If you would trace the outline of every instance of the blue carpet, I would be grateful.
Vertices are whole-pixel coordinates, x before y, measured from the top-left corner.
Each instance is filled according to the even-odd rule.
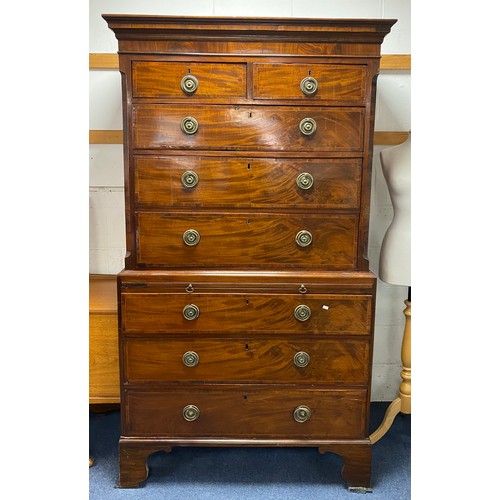
[[[353,498],[356,493],[349,492],[340,476],[342,458],[332,453],[322,455],[314,448],[174,448],[171,453],[158,452],[149,457],[149,477],[138,489],[118,489],[118,446],[120,418],[119,410],[103,414],[90,413],[90,454],[95,461],[94,466],[89,469],[90,500],[123,499],[154,499],[239,500],[289,500]],[[366,500],[384,499],[410,500],[410,442],[411,415],[398,415],[388,433],[373,446],[372,492]],[[389,403],[372,403],[371,416],[371,431],[375,430],[381,422]]]

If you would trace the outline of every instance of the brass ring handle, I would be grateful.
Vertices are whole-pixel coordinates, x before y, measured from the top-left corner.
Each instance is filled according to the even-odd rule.
[[[307,406],[303,405],[299,405],[301,406],[296,407],[293,414],[294,419],[299,423],[303,423],[310,419],[311,415],[311,409]]]
[[[188,116],[188,117],[183,118],[180,124],[180,127],[183,132],[187,134],[191,135],[197,132],[198,128],[198,121],[193,117]]]
[[[199,179],[197,174],[193,171],[187,171],[182,174],[181,179],[182,185],[187,188],[191,188],[195,187],[198,183]]]
[[[308,76],[310,77],[306,77],[301,81],[300,86],[302,92],[307,96],[312,95],[316,93],[318,89],[318,84],[317,80],[313,77]]]
[[[183,418],[187,421],[193,421],[200,417],[200,411],[198,407],[194,405],[188,405],[183,408]]]
[[[184,365],[188,367],[193,367],[199,364],[199,357],[197,353],[193,351],[188,351],[183,355],[182,360]]]
[[[295,239],[297,244],[301,247],[307,247],[312,244],[313,239],[312,235],[309,231],[305,230],[301,230],[296,234],[296,238]]]
[[[183,240],[185,244],[189,246],[193,246],[197,245],[200,241],[201,237],[197,230],[191,229],[189,229],[184,232],[183,236]]]
[[[294,313],[295,318],[299,321],[306,321],[310,318],[312,313],[310,308],[306,305],[301,304],[295,308]]]
[[[300,132],[304,135],[309,136],[315,133],[317,126],[316,121],[312,118],[305,118],[300,121],[299,128]]]
[[[183,92],[190,94],[194,93],[197,90],[198,86],[198,82],[197,78],[193,75],[187,75],[182,78],[181,83],[181,88]]]
[[[183,309],[183,315],[186,320],[194,320],[198,318],[200,313],[199,307],[194,304],[187,304]]]
[[[314,180],[313,176],[310,173],[304,172],[302,173],[301,173],[297,176],[296,181],[297,186],[301,189],[307,190],[311,188],[313,186]]]
[[[294,359],[294,363],[297,367],[302,368],[308,366],[310,362],[310,357],[308,353],[303,351],[302,351],[295,353]]]

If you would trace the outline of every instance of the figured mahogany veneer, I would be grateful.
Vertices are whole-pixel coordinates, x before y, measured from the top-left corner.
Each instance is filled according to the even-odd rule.
[[[288,215],[256,213],[252,214],[231,213],[137,212],[137,265],[160,267],[177,267],[181,262],[184,268],[201,267],[219,267],[222,261],[226,268],[234,267],[249,268],[272,266],[278,268],[292,265],[296,267],[314,267],[336,269],[355,269],[356,261],[358,217],[354,215],[316,215],[300,214]],[[198,244],[191,246],[185,244],[183,238],[184,232],[195,229],[201,237]],[[312,243],[306,247],[299,246],[296,241],[297,233],[304,230],[309,231],[312,235]]]
[[[138,61],[132,64],[133,97],[158,98],[162,97],[173,98],[186,98],[186,94],[179,84],[183,77],[190,74],[195,75],[198,82],[198,90],[188,97],[194,99],[221,97],[246,97],[246,64],[238,63],[199,63],[177,62]]]
[[[174,338],[165,343],[162,339],[127,339],[123,345],[124,382],[216,382],[221,381],[255,383],[298,383],[321,384],[364,385],[368,377],[369,367],[369,343],[363,339],[332,339],[274,338],[270,340],[258,338],[250,335],[244,338],[219,339],[193,338],[186,334],[183,339]],[[183,364],[183,355],[187,352],[195,352],[199,358],[197,366],[187,366]],[[305,367],[294,365],[294,356],[300,352],[306,352],[311,359]]]
[[[242,331],[251,334],[279,334],[335,336],[344,335],[369,336],[371,329],[373,300],[371,295],[295,294],[278,293],[271,294],[248,289],[248,293],[155,293],[143,293],[140,288],[125,291],[121,295],[121,326],[123,335],[150,335],[188,333],[234,336],[234,332]],[[187,320],[183,315],[183,308],[189,304],[194,304],[200,309],[199,317],[194,320]],[[301,305],[309,307],[312,316],[306,321],[299,321],[294,315],[294,310]]]
[[[258,99],[298,99],[310,101],[319,100],[364,100],[366,91],[366,68],[362,66],[325,64],[288,64],[284,63],[274,64],[265,64],[255,63],[253,67],[254,76],[253,98]],[[308,77],[314,77],[318,83],[318,90],[310,96],[305,96],[300,87],[302,80]]]
[[[169,156],[135,155],[134,162],[135,201],[138,208],[196,207],[251,208],[270,209],[274,208],[321,209],[339,208],[359,210],[361,195],[361,159],[326,159],[256,158]],[[186,172],[194,172],[198,177],[197,186],[187,187],[182,184],[182,175]],[[313,176],[313,184],[307,190],[298,186],[297,179],[304,172]]]
[[[381,44],[395,20],[234,18],[104,15],[118,41],[123,93],[127,251],[124,270],[118,275],[121,406],[120,487],[134,487],[147,478],[147,455],[159,450],[169,451],[175,446],[311,446],[343,456],[343,477],[351,488],[371,488],[371,445],[368,434],[376,279],[368,270],[367,251],[375,97]]]
[[[133,105],[133,146],[137,149],[182,149],[251,150],[255,149],[269,151],[362,151],[363,135],[364,108],[285,107],[271,106],[266,107],[248,106],[207,106],[144,104]],[[194,117],[200,125],[196,133],[189,135],[180,130],[181,121],[187,117]],[[312,135],[303,135],[298,127],[304,118],[313,118],[317,124],[317,131]]]
[[[170,387],[166,390],[145,392],[138,389],[125,391],[125,430],[129,436],[194,437],[199,436],[245,438],[289,439],[294,438],[318,439],[363,438],[365,431],[365,419],[367,391],[362,389],[355,390],[301,389],[292,388],[276,389],[263,388],[257,385],[242,386],[213,386],[182,389]],[[297,423],[293,417],[294,409],[301,404],[310,407],[312,414],[311,419],[303,423]],[[194,421],[186,421],[182,415],[183,408],[194,403],[199,407],[200,417]]]

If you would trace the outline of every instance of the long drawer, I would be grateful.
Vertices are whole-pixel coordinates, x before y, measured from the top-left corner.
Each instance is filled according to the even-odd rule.
[[[308,295],[275,293],[167,293],[143,292],[139,289],[133,292],[121,291],[121,329],[123,334],[137,335],[193,333],[198,335],[209,334],[221,334],[241,331],[259,334],[277,334],[282,333],[302,335],[350,335],[365,336],[370,335],[373,297],[369,295],[321,294]]]
[[[261,267],[270,265],[276,268],[290,266],[305,268],[322,268],[352,270],[356,268],[357,254],[358,215],[267,214],[166,212],[137,212],[136,217],[137,263],[146,266],[191,268],[196,267]]]
[[[206,207],[297,208],[301,209],[329,208],[356,209],[360,207],[361,159],[289,159],[176,156],[135,156],[134,161],[134,174],[136,206],[144,208],[179,207]]]
[[[248,150],[291,151],[319,151],[362,152],[365,109],[361,107],[330,107],[240,106],[216,105],[211,107],[205,106],[188,105],[134,104],[133,109],[133,147],[137,149],[169,149]]]
[[[282,438],[313,438],[322,439],[363,438],[366,432],[367,390],[362,390],[283,389],[261,388],[256,386],[240,387],[225,386],[221,387],[194,388],[186,387],[156,391],[125,390],[124,394],[122,435],[133,437],[187,437]]]
[[[245,338],[219,339],[194,338],[178,339],[142,339],[130,338],[123,341],[123,352],[124,382],[223,382],[284,383],[333,384],[364,384],[368,383],[370,346],[369,341],[365,339],[328,339],[312,340],[305,338],[276,338],[270,339],[250,337]]]

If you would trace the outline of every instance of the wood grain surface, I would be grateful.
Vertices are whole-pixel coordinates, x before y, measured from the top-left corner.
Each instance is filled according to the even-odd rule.
[[[264,389],[252,385],[244,387],[224,387],[210,386],[203,389],[194,389],[154,391],[146,393],[136,390],[127,390],[126,398],[125,432],[130,436],[198,436],[223,437],[299,438],[358,438],[363,436],[367,391],[362,389],[348,390],[295,389],[291,392],[287,389]],[[311,410],[311,418],[303,423],[296,422],[293,417],[294,409],[300,405],[307,405]],[[201,413],[197,420],[189,422],[182,417],[183,408],[188,405],[196,405]]]
[[[206,157],[200,156],[177,156],[134,156],[135,205],[140,208],[197,207],[293,208],[303,209],[360,208],[361,159],[319,159]],[[195,172],[198,177],[198,184],[190,189],[182,185],[182,175],[186,172]],[[312,175],[313,179],[312,187],[308,189],[301,189],[297,183],[298,176],[305,173]]]
[[[322,336],[357,335],[365,336],[369,334],[371,326],[372,297],[368,295],[336,295],[318,294],[303,296],[299,294],[291,295],[284,293],[267,294],[263,292],[257,293],[157,293],[153,291],[146,293],[141,292],[139,287],[133,294],[125,290],[122,294],[122,331],[124,335],[172,335],[180,333],[202,335],[206,334],[231,337],[239,332],[245,332],[250,335],[256,333]],[[201,312],[196,320],[185,320],[182,311],[187,304],[195,304]],[[293,314],[298,305],[305,305],[311,309],[311,318],[306,321],[298,321]]]
[[[133,109],[133,147],[137,149],[191,149],[244,150],[259,149],[269,151],[275,150],[302,151],[362,151],[363,143],[363,134],[364,108],[348,107],[344,108],[264,106],[218,106],[184,105],[134,104]],[[186,117],[194,117],[199,123],[198,131],[190,136],[181,130],[181,121]],[[305,136],[299,131],[299,124],[305,118],[313,118],[317,124],[317,130],[313,135]]]
[[[185,333],[182,339],[175,338],[163,339],[145,339],[129,338],[123,341],[124,369],[124,382],[215,382],[294,383],[299,384],[362,385],[368,383],[370,346],[368,339],[320,339],[281,337],[275,337],[271,339],[254,337],[225,339],[194,338]],[[306,352],[310,357],[310,363],[304,367],[297,367],[294,363],[294,356],[299,352]],[[195,352],[199,357],[199,363],[195,366],[184,366],[183,355],[187,352]]]
[[[265,64],[253,63],[253,98],[258,99],[298,99],[310,101],[321,100],[356,100],[364,101],[366,89],[366,70],[365,66],[308,63],[310,64],[287,63]],[[302,80],[308,77],[314,77],[318,84],[318,89],[314,94],[309,96],[304,94],[300,86]]]
[[[156,212],[137,212],[137,262],[141,265],[156,267],[176,267],[180,265],[187,268],[223,266],[253,268],[271,266],[277,268],[292,266],[304,268],[321,267],[332,269],[352,269],[356,268],[357,234],[358,217],[354,215],[271,214],[261,213],[244,214],[231,212],[224,213]],[[187,246],[183,240],[184,232],[195,229],[200,234],[200,242],[194,246]],[[307,247],[300,247],[296,242],[296,234],[303,230],[309,231],[312,236],[312,243]]]
[[[163,97],[184,97],[192,99],[211,97],[246,97],[246,64],[240,63],[219,63],[175,62],[135,61],[132,68],[133,96],[146,98]],[[188,75],[194,76],[198,81],[198,88],[191,94],[187,94],[181,90],[181,79]]]

